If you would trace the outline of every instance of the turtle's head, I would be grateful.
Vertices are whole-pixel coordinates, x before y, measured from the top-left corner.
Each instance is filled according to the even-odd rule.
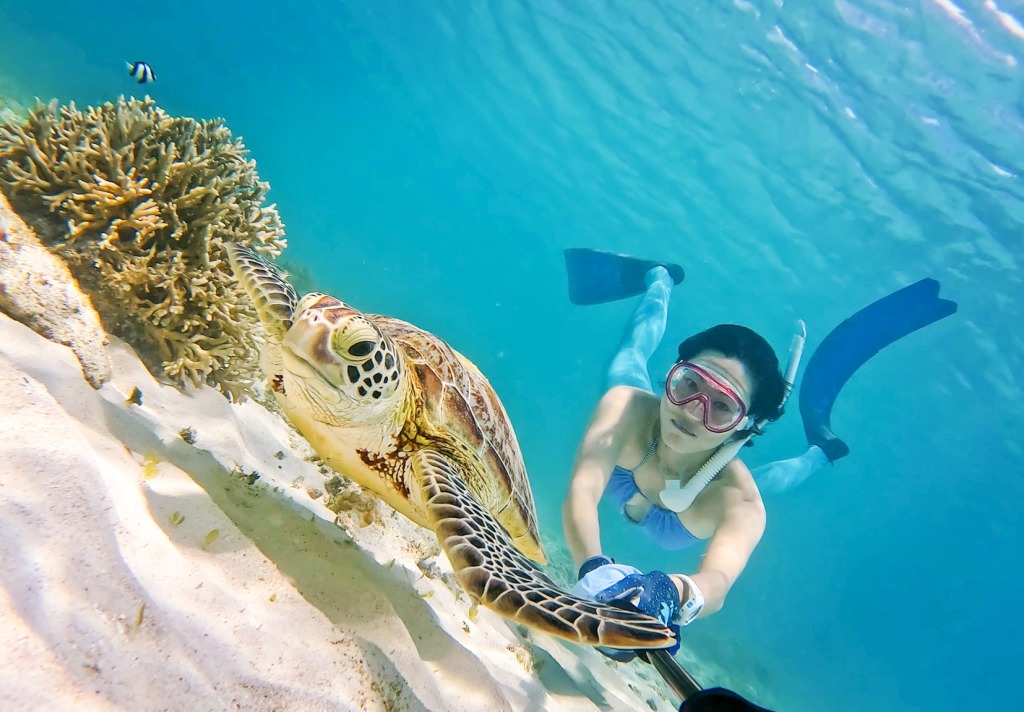
[[[393,343],[361,312],[334,298],[323,294],[309,294],[298,303],[292,325],[283,339],[286,368],[295,379],[320,420],[333,424],[364,419],[379,411],[375,406],[387,407],[399,387],[401,365]]]

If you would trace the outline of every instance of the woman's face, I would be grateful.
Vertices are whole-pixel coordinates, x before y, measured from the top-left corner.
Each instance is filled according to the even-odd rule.
[[[703,451],[715,448],[729,438],[742,423],[723,433],[710,432],[704,424],[704,403],[699,400],[693,400],[681,406],[674,405],[663,392],[661,399],[660,416],[662,440],[669,448],[682,453]],[[752,392],[752,384],[746,369],[740,361],[713,351],[703,351],[689,360],[694,364],[705,368],[722,377],[736,392],[748,408]]]

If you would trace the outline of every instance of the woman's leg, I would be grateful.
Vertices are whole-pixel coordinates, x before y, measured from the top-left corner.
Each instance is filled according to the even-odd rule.
[[[805,453],[797,457],[770,463],[754,469],[752,475],[762,496],[766,497],[784,493],[793,490],[829,461],[826,455],[819,447],[812,445]]]
[[[663,338],[667,322],[669,300],[674,283],[666,268],[658,266],[650,270],[645,277],[647,289],[630,322],[627,327],[617,353],[612,360],[608,373],[608,386],[629,385],[649,391],[653,390],[647,366],[649,360]]]

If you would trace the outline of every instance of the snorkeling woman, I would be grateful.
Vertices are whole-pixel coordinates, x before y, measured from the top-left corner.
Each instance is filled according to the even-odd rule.
[[[685,278],[682,266],[582,248],[565,250],[570,299],[577,305],[595,304],[643,294],[608,373],[609,388],[596,408],[579,447],[563,511],[563,525],[570,550],[580,570],[574,593],[602,602],[625,601],[669,624],[684,625],[719,610],[764,533],[765,511],[760,492],[778,493],[792,490],[825,464],[846,457],[850,448],[830,430],[830,409],[846,381],[876,352],[915,331],[956,312],[956,303],[938,298],[939,282],[926,278],[866,306],[832,330],[811,356],[800,392],[800,410],[809,447],[802,455],[751,470],[734,455],[765,423],[777,419],[795,379],[805,334],[801,323],[784,377],[768,341],[745,326],[719,324],[680,343],[677,361],[667,373],[664,394],[655,394],[646,365],[665,333],[671,290]],[[645,574],[631,566],[617,564],[603,553],[596,505],[604,495],[613,498],[625,516],[667,550],[679,550],[706,539],[708,547],[697,571],[691,575],[655,571]],[[633,659],[632,651],[601,650],[618,661]]]
[[[680,610],[681,625],[719,610],[761,538],[765,525],[765,507],[749,470],[741,460],[732,458],[687,506],[679,507],[677,494],[728,440],[747,435],[746,429],[755,422],[776,419],[787,389],[776,355],[765,339],[744,326],[722,324],[690,337],[679,345],[677,361],[667,373],[664,392],[658,395],[642,388],[624,385],[612,387],[599,402],[578,451],[563,512],[563,523],[568,545],[586,583],[579,592],[593,596],[639,570],[616,564],[602,553],[597,507],[603,495],[612,496],[626,517],[649,534],[662,549],[678,550],[707,539],[707,550],[698,570],[690,576],[680,573],[663,575],[672,588],[662,592],[675,595],[660,603]]]

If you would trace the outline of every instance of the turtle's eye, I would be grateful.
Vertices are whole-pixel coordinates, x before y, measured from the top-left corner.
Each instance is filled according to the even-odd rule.
[[[367,356],[373,351],[376,346],[375,342],[369,341],[359,341],[347,349],[352,356],[359,358]]]

